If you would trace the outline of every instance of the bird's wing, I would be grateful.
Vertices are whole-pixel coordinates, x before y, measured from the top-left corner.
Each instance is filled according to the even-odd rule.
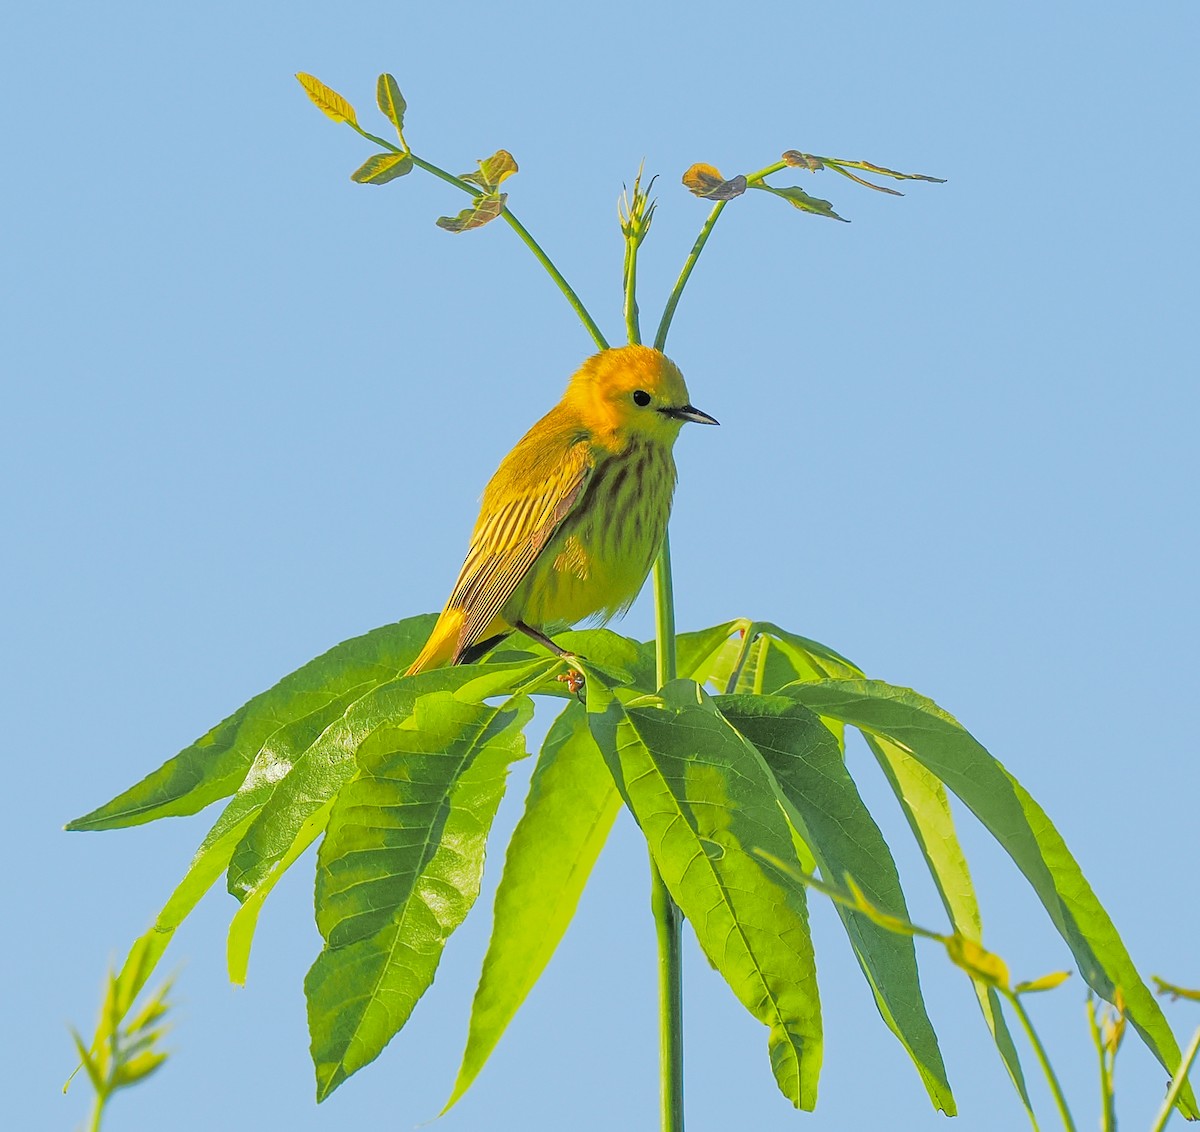
[[[446,608],[460,608],[465,612],[457,653],[479,641],[526,574],[543,548],[578,501],[594,466],[587,443],[576,443],[567,448],[565,457],[551,466],[534,464],[526,475],[505,477],[503,484],[491,484],[484,497],[484,508],[477,525],[463,566]],[[495,505],[489,506],[491,495],[498,496]]]

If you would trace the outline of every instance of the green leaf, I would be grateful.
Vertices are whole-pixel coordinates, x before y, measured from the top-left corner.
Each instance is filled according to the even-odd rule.
[[[701,198],[722,201],[727,201],[743,194],[747,188],[747,178],[741,174],[727,181],[714,166],[702,163],[695,163],[682,176],[682,183],[695,195]]]
[[[613,676],[616,686],[635,688],[648,692],[657,690],[654,643],[642,643],[602,628],[554,633],[555,642],[571,653],[588,668],[608,672]],[[506,661],[511,662],[547,657],[546,649],[515,633],[488,655],[488,664]],[[556,679],[536,688],[536,694],[553,695],[566,699],[573,698],[563,682]]]
[[[978,903],[966,858],[958,838],[945,788],[933,774],[901,747],[883,738],[866,734],[865,738],[898,800],[921,850],[955,932],[981,943],[982,927]],[[1009,1030],[995,989],[981,979],[973,978],[972,983],[984,1018],[1001,1058],[1026,1111],[1032,1116],[1033,1111],[1017,1049]]]
[[[833,716],[870,734],[896,742],[948,786],[988,828],[1026,876],[1073,955],[1086,982],[1102,997],[1111,1002],[1119,987],[1125,997],[1127,1017],[1168,1072],[1173,1072],[1180,1059],[1179,1047],[1156,1002],[1134,966],[1116,930],[1054,826],[1033,798],[955,719],[921,694],[874,680],[831,680],[790,685],[785,692],[820,714]],[[1187,1116],[1200,1116],[1190,1091],[1182,1099]]]
[[[425,642],[436,616],[422,614],[343,642],[287,676],[269,690],[257,696],[143,780],[103,806],[67,825],[68,830],[101,830],[136,825],[164,817],[194,813],[220,798],[233,794],[244,781],[257,755],[275,734],[300,717],[314,715],[327,708],[340,713],[337,704],[402,674]]]
[[[237,845],[257,814],[259,808],[239,797],[231,801],[198,850],[182,880],[158,915],[152,927],[135,941],[124,963],[119,979],[126,1007],[140,991],[157,965],[178,927],[225,869]]]
[[[356,170],[351,175],[351,179],[357,183],[364,184],[382,185],[409,173],[413,167],[413,160],[411,154],[405,153],[401,154],[385,152],[372,155]]]
[[[72,1026],[70,1032],[80,1060],[96,1093],[102,1095],[107,1092],[107,1085],[105,1078],[82,1037]]]
[[[770,193],[786,200],[799,210],[840,221],[847,222],[833,210],[831,202],[809,195],[797,186],[777,187],[761,182],[757,182],[749,187]]]
[[[462,702],[449,692],[422,696],[411,719],[374,731],[358,750],[359,773],[339,793],[318,858],[316,897],[317,923],[326,943],[305,980],[318,1100],[323,1100],[347,1077],[374,1059],[405,1022],[434,976],[447,938],[466,916],[478,893],[487,835],[504,790],[508,765],[525,754],[522,730],[533,709],[524,695],[496,707]]]
[[[678,670],[699,683],[711,682],[720,692],[749,692],[769,694],[796,680],[813,680],[831,677],[862,676],[861,669],[827,646],[787,631],[772,623],[742,618],[698,632],[677,637]],[[738,664],[742,665],[736,688],[731,689],[729,685]]]
[[[946,179],[919,174],[906,174],[868,162],[826,157],[822,159],[827,165],[843,166],[866,171],[900,180],[916,180],[934,183],[946,183]]]
[[[404,115],[406,110],[406,104],[395,79],[391,74],[386,73],[379,75],[377,82],[377,103],[380,109],[396,128],[398,135],[402,136]]]
[[[261,813],[240,844],[229,866],[229,891],[242,901],[276,872],[279,862],[291,851],[303,828],[356,772],[355,753],[363,741],[378,727],[399,723],[410,716],[419,697],[433,691],[448,691],[464,701],[479,703],[491,696],[536,684],[560,663],[552,657],[514,664],[463,665],[432,670],[382,684],[346,702],[339,700],[340,712],[299,720],[271,739],[241,792],[261,791]]]
[[[505,193],[485,193],[475,199],[475,204],[461,211],[454,217],[439,217],[436,222],[438,227],[451,232],[462,232],[478,228],[500,216],[503,210],[507,197]]]
[[[508,847],[504,870],[496,896],[493,930],[473,1004],[468,1039],[454,1089],[442,1112],[454,1105],[472,1084],[508,1025],[551,958],[573,916],[593,866],[609,834],[621,802],[610,773],[590,733],[582,704],[570,703],[549,730],[534,771],[525,808]]]
[[[640,698],[627,706],[589,681],[589,725],[625,799],[645,835],[653,858],[674,900],[692,924],[703,951],[750,1013],[769,1027],[770,1058],[778,1087],[796,1106],[811,1110],[814,1106],[823,1044],[815,968],[803,886],[760,860],[752,851],[763,850],[785,860],[795,858],[789,826],[778,805],[771,775],[756,750],[729,725],[695,681],[679,680],[666,685],[660,696]]]
[[[518,172],[519,168],[511,153],[501,148],[490,157],[478,161],[479,171],[460,174],[460,179],[476,184],[489,193],[493,193],[507,178]]]
[[[135,1084],[151,1075],[168,1059],[168,1053],[159,1051],[146,1051],[132,1058],[120,1066],[114,1075],[113,1088],[120,1088]]]
[[[231,923],[227,945],[227,963],[231,981],[241,984],[245,981],[251,945],[263,903],[281,876],[325,830],[336,794],[356,771],[355,751],[376,728],[409,718],[419,697],[433,691],[451,691],[463,701],[480,703],[491,695],[507,693],[519,686],[534,685],[559,664],[553,658],[515,664],[466,665],[429,671],[384,684],[349,705],[345,711],[290,760],[291,769],[275,786],[235,851],[228,870],[228,890],[244,902]]]
[[[702,685],[711,678],[713,667],[728,645],[732,644],[736,651],[737,643],[729,640],[746,623],[744,618],[698,631],[680,634],[676,638],[677,668],[682,678],[691,679]]]
[[[852,662],[829,647],[811,639],[789,632],[770,622],[754,622],[754,627],[760,632],[768,634],[778,645],[797,672],[798,680],[812,680],[828,678],[850,678],[863,676],[862,671]]]
[[[481,703],[492,695],[512,693],[517,687],[528,692],[561,663],[553,657],[515,664],[464,665],[432,670],[384,684],[351,703],[322,730],[304,729],[283,758],[276,742],[271,765],[291,767],[282,777],[263,774],[257,815],[229,861],[228,888],[243,904],[231,923],[227,946],[227,963],[232,982],[244,983],[250,949],[261,906],[281,876],[325,830],[336,794],[356,771],[355,752],[378,727],[397,725],[411,716],[420,697],[435,691],[451,692],[463,702]]]
[[[722,714],[760,753],[776,779],[786,814],[814,856],[824,878],[832,884],[840,884],[848,873],[872,905],[905,921],[909,919],[898,872],[889,849],[845,767],[838,743],[815,714],[787,697],[755,695],[718,696],[716,703]],[[953,1116],[955,1105],[937,1040],[922,998],[913,939],[882,928],[866,917],[838,903],[836,908],[885,1022],[907,1050],[936,1108]]]
[[[346,99],[310,74],[301,72],[295,76],[301,84],[308,96],[317,107],[335,122],[345,122],[357,126],[356,112]]]
[[[325,830],[333,803],[331,798],[303,822],[286,852],[278,858],[257,882],[248,888],[246,896],[231,921],[227,937],[226,955],[228,976],[231,982],[240,986],[245,984],[253,939],[263,905],[278,881],[305,851]]]

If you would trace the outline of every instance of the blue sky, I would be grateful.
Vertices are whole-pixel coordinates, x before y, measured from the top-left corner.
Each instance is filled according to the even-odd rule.
[[[503,145],[520,161],[509,200],[617,340],[621,254],[614,202],[641,162],[659,176],[659,210],[641,262],[643,312],[654,317],[707,210],[678,184],[693,161],[749,172],[791,147],[948,177],[891,199],[825,175],[800,182],[853,221],[835,225],[754,193],[728,207],[682,303],[668,348],[721,430],[685,430],[672,532],[681,628],[754,615],[829,643],[878,677],[922,690],[960,718],[1045,805],[1144,970],[1197,986],[1197,765],[1187,724],[1197,685],[1195,363],[1196,6],[954,3],[697,6],[453,5],[30,5],[6,18],[2,281],[6,438],[0,454],[9,575],[3,612],[8,793],[4,1014],[12,1127],[67,1128],[83,1119],[85,1090],[58,1091],[73,1063],[65,1024],[91,1025],[105,963],[146,927],[208,827],[201,817],[112,834],[66,835],[60,825],[125,787],[278,677],[340,640],[442,602],[460,562],[481,488],[505,450],[554,400],[591,343],[557,292],[503,226],[452,237],[432,221],[463,206],[454,191],[418,174],[379,189],[348,181],[371,147],[314,110],[292,76],[310,70],[372,117],[375,75],[391,70],[409,100],[408,137],[417,152],[458,172]],[[225,983],[222,939],[234,903],[215,891],[178,935],[165,967],[181,966],[173,1060],[155,1080],[114,1103],[110,1127],[339,1129],[413,1126],[434,1117],[452,1084],[488,923],[498,840],[480,899],[408,1030],[324,1106],[315,1107],[300,982],[319,945],[311,914],[311,860],[297,866],[266,905],[245,990]],[[469,1096],[438,1126],[455,1129],[647,1128],[657,1107],[653,940],[644,850],[632,821],[621,819],[560,952]],[[689,1129],[943,1127],[873,1005],[828,907],[814,918],[829,1039],[817,1115],[797,1114],[773,1089],[762,1032],[688,942],[686,1049]],[[923,951],[922,975],[966,1129],[1012,1129],[1023,1122],[963,979]],[[964,815],[960,820],[982,900],[987,941],[1025,978],[1065,966],[1070,958],[1005,855]],[[1077,980],[1033,1004],[1082,1126],[1094,1126],[1096,1087]],[[899,858],[915,919],[940,927],[942,912],[897,811],[859,751],[849,761]],[[1118,1066],[1122,1126],[1148,1127],[1165,1075],[1133,1041]],[[529,766],[517,767],[495,834],[516,821]],[[649,635],[649,600],[640,600],[622,631]],[[1166,1009],[1181,1037],[1200,1022],[1183,1003]]]

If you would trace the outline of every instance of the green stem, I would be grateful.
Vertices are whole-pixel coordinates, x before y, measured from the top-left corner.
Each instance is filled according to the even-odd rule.
[[[540,245],[506,205],[501,212],[503,218],[530,250],[558,287],[600,350],[608,349],[608,343],[594,320],[576,293]],[[356,123],[349,122],[353,129],[365,138],[395,153],[408,152],[414,165],[476,198],[485,195],[483,190],[404,149],[359,127]]]
[[[625,296],[624,313],[628,339],[631,344],[640,344],[642,340],[640,332],[639,313],[636,297],[637,255],[639,245],[637,240],[627,236],[626,241],[624,272],[624,290]]]
[[[660,1119],[662,1132],[684,1132],[683,1078],[682,973],[682,914],[672,899],[656,865],[651,857],[651,905],[655,921],[659,961],[660,1056],[661,1079]]]
[[[654,347],[662,352],[680,298],[701,253],[717,221],[728,202],[719,200],[713,207],[700,232],[685,262],[674,287],[668,298],[654,341]],[[763,180],[768,176],[787,167],[787,162],[779,161],[746,176],[747,186],[752,185]]]
[[[105,1105],[106,1096],[97,1093],[94,1099],[90,1114],[87,1128],[87,1132],[100,1132],[102,1116]]]
[[[745,627],[741,644],[725,690],[727,696],[735,693],[745,666],[748,661],[752,647],[758,638],[758,631],[755,624],[751,623]]]
[[[656,661],[657,681],[660,687],[676,678],[676,647],[669,532],[665,536],[653,569],[653,586],[655,601],[656,641]]]
[[[715,204],[703,226],[685,262],[674,287],[669,296],[655,336],[654,348],[662,352],[680,298],[690,276],[715,224],[727,202],[720,201]]]
[[[1087,1007],[1090,1033],[1098,1056],[1102,1109],[1101,1118],[1101,1132],[1115,1132],[1116,1126],[1115,1101],[1112,1080],[1112,1072],[1099,1017],[1095,998],[1089,993]]]
[[[537,242],[506,205],[502,213],[503,218],[527,246],[549,274],[561,291],[592,338],[599,350],[607,350],[609,345],[599,328],[573,289]]]
[[[1181,1060],[1180,1066],[1173,1077],[1168,1091],[1151,1132],[1162,1132],[1174,1110],[1175,1105],[1187,1079],[1190,1068],[1200,1050],[1200,1028],[1195,1033]]]
[[[1069,1132],[1077,1132],[1064,1095],[1057,1077],[1048,1058],[1047,1054],[1018,995],[1010,991],[1001,990],[1012,1006],[1018,1017],[1032,1046],[1049,1084],[1065,1129]]]

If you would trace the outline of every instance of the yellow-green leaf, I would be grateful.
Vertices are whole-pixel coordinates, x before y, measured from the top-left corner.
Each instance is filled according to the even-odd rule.
[[[726,181],[715,167],[702,163],[692,165],[683,175],[682,182],[693,194],[706,199],[719,200],[730,200],[745,192],[747,187],[746,177],[740,175]]]
[[[406,104],[395,79],[391,74],[385,73],[379,76],[377,82],[377,102],[380,109],[394,125],[398,133],[402,134],[404,114],[406,110]]]
[[[301,71],[296,77],[313,103],[324,113],[336,122],[346,122],[353,125],[357,125],[356,113],[347,100],[312,75]]]
[[[519,171],[517,163],[509,151],[501,149],[489,157],[478,161],[479,171],[461,174],[461,179],[471,182],[490,192],[494,191],[507,178]]]
[[[439,217],[436,222],[438,227],[451,232],[462,232],[480,227],[494,219],[502,213],[507,197],[505,193],[489,193],[476,198],[474,205],[463,210],[454,217]]]
[[[1009,974],[1006,964],[1000,956],[988,951],[978,943],[963,935],[957,933],[944,939],[946,949],[951,961],[974,977],[990,985],[1007,990],[1009,983]]]
[[[1058,971],[1041,977],[1037,979],[1019,983],[1014,987],[1014,991],[1019,994],[1040,992],[1055,989],[1071,977],[1071,971]]]
[[[1188,989],[1168,982],[1157,976],[1151,976],[1157,995],[1169,995],[1173,1000],[1184,999],[1200,1002],[1200,990]]]
[[[407,174],[413,167],[413,160],[410,154],[402,154],[385,152],[373,155],[351,174],[351,179],[357,183],[379,185],[384,184]]]

